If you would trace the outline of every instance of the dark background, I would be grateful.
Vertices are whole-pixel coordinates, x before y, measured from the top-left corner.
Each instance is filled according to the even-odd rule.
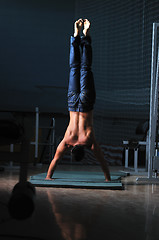
[[[56,1],[42,0],[0,0],[0,7],[0,110],[19,111],[34,111],[37,105],[42,112],[63,113],[67,116],[67,89],[69,69],[69,40],[70,36],[73,32],[73,22],[80,17],[89,19],[92,24],[91,31],[93,50],[93,69],[97,94],[97,98],[94,113],[94,124],[97,137],[100,142],[108,144],[122,144],[122,140],[133,139],[144,139],[143,135],[140,136],[136,135],[136,127],[140,123],[149,119],[149,103],[150,81],[151,59],[151,45],[152,23],[158,21],[159,17],[158,13],[159,5],[159,0],[101,0],[97,1],[93,0],[72,0],[68,1],[60,0]]]
[[[0,2],[0,30],[1,34],[0,41],[0,77],[1,81],[0,90],[0,95],[1,99],[0,104],[0,109],[28,111],[34,111],[35,106],[39,106],[41,111],[60,112],[66,111],[66,91],[68,79],[68,71],[69,35],[73,33],[74,9],[74,0],[70,1],[32,0],[5,0]]]

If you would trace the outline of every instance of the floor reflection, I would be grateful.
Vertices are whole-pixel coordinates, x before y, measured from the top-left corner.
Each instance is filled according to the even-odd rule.
[[[47,190],[48,199],[51,205],[54,216],[61,231],[63,238],[67,240],[101,239],[105,239],[108,237],[115,240],[124,239],[141,239],[152,240],[157,239],[159,233],[158,222],[159,213],[158,192],[159,186],[150,185],[140,186],[135,185],[124,191],[118,191],[74,190],[61,190],[61,189],[53,191]]]
[[[156,238],[157,240],[157,236],[159,232],[158,227],[159,214],[159,210],[158,197],[159,197],[158,193],[158,188],[159,186],[152,184],[153,185],[148,185],[146,186],[145,201],[146,216],[145,220],[145,224],[146,240],[152,240]]]
[[[1,235],[5,236],[9,235],[15,238],[14,236],[22,236],[24,240],[26,236],[30,236],[30,239],[57,240],[104,240],[108,239],[113,240],[158,240],[159,232],[159,185],[155,184],[140,184],[135,181],[136,177],[132,176],[128,177],[124,180],[125,190],[106,190],[86,189],[56,188],[36,187],[36,206],[35,211],[32,217],[24,221],[16,221],[10,218],[6,204],[8,201],[12,190],[18,179],[18,172],[11,174],[4,172],[0,177],[1,182],[0,187],[0,239],[7,239],[7,237],[1,237]]]
[[[57,223],[61,230],[62,236],[67,240],[72,240],[87,239],[86,230],[86,225],[83,224],[83,223],[87,224],[88,219],[87,219],[86,215],[81,212],[79,207],[77,201],[72,205],[71,203],[67,202],[63,202],[64,199],[59,200],[59,196],[58,198],[57,195],[51,194],[52,193],[48,190],[47,192],[49,201],[51,204],[54,216],[55,216]]]

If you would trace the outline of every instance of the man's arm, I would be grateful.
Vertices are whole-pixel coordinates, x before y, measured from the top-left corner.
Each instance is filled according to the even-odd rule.
[[[100,163],[105,176],[106,181],[111,181],[109,169],[106,161],[104,158],[103,152],[102,152],[100,147],[98,143],[96,142],[94,142],[91,149],[92,149],[93,152],[96,158]]]
[[[67,147],[64,139],[63,139],[58,146],[55,154],[53,159],[50,164],[47,174],[46,178],[44,179],[48,180],[51,180],[51,178],[54,172],[58,162],[62,157],[68,148]]]

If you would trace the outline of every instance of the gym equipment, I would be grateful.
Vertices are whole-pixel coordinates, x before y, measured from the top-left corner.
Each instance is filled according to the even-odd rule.
[[[125,146],[125,168],[127,168],[134,171],[136,173],[143,170],[144,171],[148,170],[147,169],[148,155],[148,138],[146,138],[146,141],[133,141],[135,142],[127,141],[123,141],[123,145]],[[146,151],[145,168],[143,169],[139,169],[138,166],[138,153],[140,146],[145,146],[146,150]],[[133,149],[134,153],[134,167],[129,167],[129,150],[132,149]]]
[[[40,145],[44,146],[44,150],[46,146],[48,146],[50,147],[50,151],[51,157],[52,159],[55,151],[55,118],[52,118],[51,122],[51,126],[48,127],[44,126],[43,127],[39,125],[40,120],[40,116],[39,107],[36,107],[35,110],[35,142],[31,141],[30,144],[35,146],[34,157],[35,161],[34,164],[35,166],[38,158],[38,150]],[[48,132],[47,141],[49,137],[49,142],[39,142],[39,129],[49,129],[49,134]],[[43,153],[42,154],[43,156]]]
[[[31,183],[27,181],[27,176],[28,156],[28,150],[29,140],[27,140],[24,136],[22,147],[23,156],[20,163],[20,168],[19,181],[14,187],[11,194],[8,204],[8,209],[10,214],[12,218],[19,220],[23,220],[30,217],[34,211],[35,207],[35,192],[36,194],[35,188]]]
[[[159,54],[158,33],[158,31],[159,23],[153,23],[152,40],[152,50],[151,71],[151,81],[150,102],[150,107],[149,122],[148,143],[148,174],[147,178],[137,178],[138,181],[151,181],[151,179],[153,183],[153,174],[155,171],[155,176],[157,179],[157,173],[159,169],[159,165],[157,162],[159,159],[157,158],[158,150],[157,151],[158,145],[158,141],[156,141],[156,136],[157,138],[158,133],[156,134],[157,125],[158,117],[158,89],[159,91],[158,82]],[[158,52],[157,54],[157,50],[158,48]]]
[[[21,220],[28,218],[31,216],[34,210],[35,206],[34,200],[35,196],[35,188],[31,183],[26,181],[27,182],[21,183],[23,182],[19,182],[14,186],[8,205],[8,209],[10,214],[14,219]]]

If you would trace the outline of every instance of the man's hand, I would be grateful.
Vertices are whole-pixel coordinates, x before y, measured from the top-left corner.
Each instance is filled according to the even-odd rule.
[[[51,163],[50,164],[47,174],[46,178],[44,179],[47,180],[52,180],[52,178],[51,178],[54,172],[58,162],[62,157],[66,151],[68,149],[64,139],[63,139],[58,146],[54,157]]]
[[[100,147],[98,143],[96,142],[94,142],[91,149],[92,149],[93,152],[96,158],[100,163],[105,176],[106,181],[111,181],[109,169],[106,161],[104,158],[103,152],[102,152]]]

